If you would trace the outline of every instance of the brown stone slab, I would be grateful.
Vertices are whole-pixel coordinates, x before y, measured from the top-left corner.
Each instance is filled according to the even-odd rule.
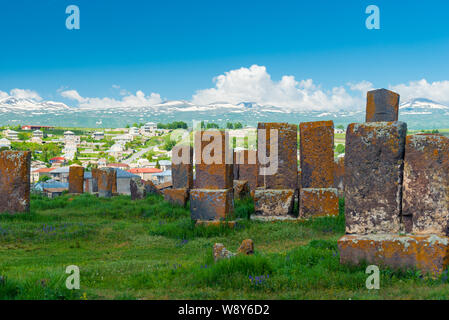
[[[399,102],[400,98],[399,94],[385,89],[378,89],[367,92],[366,118],[366,122],[391,122],[398,121]]]
[[[339,198],[344,196],[344,157],[339,157],[334,160],[334,180],[333,187],[337,189],[339,194]]]
[[[219,190],[193,189],[190,192],[190,202],[191,218],[194,220],[223,220],[229,217],[233,212],[234,207],[233,194],[233,189]]]
[[[70,167],[69,168],[69,193],[80,194],[84,192],[84,168],[81,166],[72,166]]]
[[[167,189],[163,191],[164,196],[164,200],[172,204],[181,206],[185,206],[189,197],[189,189],[185,188],[180,188],[182,189]]]
[[[293,207],[295,194],[295,189],[256,189],[254,194],[255,214],[257,216],[279,217],[283,217],[287,218],[292,216]]]
[[[172,172],[172,176],[173,188],[179,189],[181,188],[185,188],[189,189],[193,188],[193,148],[189,146],[182,146],[175,146],[172,150],[172,154],[177,154],[177,158],[181,161],[176,161],[177,163],[173,162],[174,157],[172,157],[172,166],[171,168]],[[182,153],[188,153],[185,155]]]
[[[297,154],[297,140],[298,130],[297,125],[285,123],[258,123],[258,134],[262,134],[260,130],[265,130],[266,148],[266,156],[268,157],[271,153],[271,141],[272,139],[270,131],[272,129],[277,130],[278,136],[277,146],[278,146],[277,170],[274,174],[260,175],[258,178],[258,185],[266,188],[267,189],[298,189],[297,182],[297,169],[298,165]],[[258,150],[263,150],[260,137],[259,136],[258,146]],[[262,164],[262,162],[259,158],[260,167],[267,167],[271,164]]]
[[[131,200],[140,200],[145,198],[145,187],[140,177],[136,178],[131,178],[130,181],[130,188]]]
[[[328,188],[333,186],[334,176],[334,153],[333,149],[334,143],[334,125],[333,121],[318,121],[314,122],[304,122],[300,124],[300,151],[301,173],[301,188]]]
[[[394,269],[418,269],[426,273],[436,275],[442,272],[447,266],[449,262],[449,238],[443,236],[429,235],[399,236],[399,235],[377,234],[379,235],[346,235],[338,240],[338,246],[340,254],[340,263],[345,264],[358,265],[362,263],[374,264],[380,267],[385,266]]]
[[[251,191],[254,191],[258,186],[259,166],[257,162],[257,151],[253,150],[241,150],[234,153],[236,154],[234,166],[238,168],[238,178],[234,177],[234,180],[243,180],[248,181],[249,187]]]
[[[233,175],[234,171],[233,164],[233,151],[229,148],[228,133],[223,131],[199,131],[195,133],[195,171],[196,175],[195,180],[195,188],[202,189],[233,189]],[[206,135],[211,135],[209,140],[202,140],[209,136]],[[206,155],[210,155],[210,157],[206,157]]]
[[[403,220],[408,220],[403,216],[411,216],[412,224],[412,228],[411,232],[418,234],[428,234],[449,235],[449,138],[441,135],[418,135],[407,136],[405,151],[402,210]]]
[[[338,193],[337,189],[333,188],[302,188],[300,195],[300,205],[299,218],[306,219],[315,217],[330,216],[339,216],[339,202]]]
[[[172,186],[168,187],[164,189],[160,188],[162,186],[160,185],[156,186],[153,182],[148,180],[149,181],[143,181],[145,190],[145,194],[148,195],[152,194],[161,195],[163,194],[163,190],[172,188]]]
[[[361,124],[349,124],[346,136],[345,171],[344,177],[346,233],[352,234],[383,233],[396,233],[400,231],[401,226],[400,222],[402,190],[403,164],[407,126],[404,122],[374,122]]]
[[[100,173],[100,169],[98,168],[92,168],[91,172],[92,176],[92,193],[97,193],[98,191],[98,178]]]
[[[6,212],[10,214],[29,211],[30,207],[30,176],[31,156],[31,152],[27,151],[2,151],[0,154],[0,213]]]
[[[112,168],[101,168],[98,174],[98,191],[99,197],[107,197],[105,198],[111,197],[115,193],[114,190],[114,185],[116,190],[116,172],[117,171]]]

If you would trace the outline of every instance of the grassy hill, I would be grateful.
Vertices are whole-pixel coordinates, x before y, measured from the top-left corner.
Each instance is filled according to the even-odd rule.
[[[366,290],[365,266],[349,267],[340,265],[336,241],[344,232],[343,200],[340,216],[332,218],[319,218],[312,221],[266,223],[247,220],[253,206],[250,199],[236,202],[236,215],[239,220],[236,228],[196,227],[190,218],[188,209],[170,205],[157,195],[138,201],[131,201],[127,195],[105,200],[88,194],[75,197],[68,195],[54,199],[33,196],[31,214],[0,215],[0,299],[254,299],[449,299],[447,274],[437,279],[429,279],[414,271],[396,272],[382,268],[380,290]],[[213,263],[212,252],[213,243],[221,242],[230,250],[235,252],[242,240],[247,238],[254,239],[256,252],[254,256],[240,257]],[[65,288],[65,267],[76,264],[80,269],[81,289],[72,291]],[[251,278],[265,276],[264,280],[255,283]]]

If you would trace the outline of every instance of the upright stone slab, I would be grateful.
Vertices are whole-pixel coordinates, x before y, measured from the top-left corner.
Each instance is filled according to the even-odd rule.
[[[251,192],[255,191],[258,186],[259,166],[257,162],[257,151],[253,150],[242,150],[236,152],[236,156],[234,166],[238,168],[238,179],[234,177],[234,180],[242,180],[247,181]]]
[[[98,182],[100,173],[100,169],[96,168],[92,168],[91,172],[92,178],[92,193],[97,193],[98,191]]]
[[[189,146],[177,145],[172,150],[172,155],[174,155],[176,154],[177,162],[176,164],[173,156],[172,157],[172,165],[171,169],[172,173],[172,181],[174,189],[183,188],[189,189],[193,188],[193,148]],[[185,155],[182,153],[188,153]]]
[[[247,180],[234,180],[234,185],[233,189],[234,193],[234,199],[243,199],[249,196],[250,194],[250,188]]]
[[[275,173],[266,175],[260,175],[259,178],[258,185],[266,188],[267,189],[290,189],[297,190],[297,134],[298,132],[297,125],[285,123],[258,123],[258,133],[261,134],[265,129],[266,149],[266,155],[269,156],[271,152],[271,141],[275,138],[271,136],[270,129],[277,130],[278,136],[277,147],[278,145],[277,170]],[[261,137],[259,137],[258,145],[258,150],[261,150]],[[259,158],[260,166],[265,168],[271,164],[264,165]]]
[[[116,171],[112,168],[101,168],[99,172],[98,183],[98,192],[100,197],[105,197],[107,198],[113,196],[114,184],[116,189]]]
[[[0,154],[0,213],[16,213],[29,211],[30,205],[30,176],[31,156],[31,152],[25,151],[2,151]]]
[[[78,194],[80,194],[84,192],[84,168],[81,166],[73,166],[69,167],[69,193]]]
[[[441,135],[419,135],[408,136],[406,141],[404,165],[403,200],[402,213],[403,219],[407,232],[412,232],[416,234],[435,234],[445,236],[449,235],[449,138]]]
[[[131,200],[140,200],[145,198],[145,187],[140,177],[132,178],[130,180],[130,188]]]
[[[333,187],[337,189],[339,194],[339,198],[344,196],[344,157],[339,157],[334,160],[334,182]]]
[[[346,137],[345,170],[344,180],[345,198],[346,233],[351,234],[384,233],[399,233],[401,225],[401,210],[403,167],[407,125],[402,122],[375,122],[359,124],[353,123],[348,126]]]
[[[399,102],[400,98],[399,94],[385,89],[378,89],[367,92],[366,118],[366,122],[391,122],[398,121]]]
[[[233,189],[233,152],[229,145],[228,133],[224,131],[197,131],[195,134],[195,165],[196,175],[195,188],[200,189]]]
[[[304,122],[300,124],[300,151],[301,173],[301,188],[328,188],[333,186],[334,176],[334,153],[333,149],[334,143],[334,125],[333,121],[319,121],[315,122]]]
[[[232,214],[234,206],[233,193],[232,189],[219,190],[192,189],[190,192],[190,202],[191,218],[194,220],[202,220],[206,221],[217,220],[223,220],[227,218]]]

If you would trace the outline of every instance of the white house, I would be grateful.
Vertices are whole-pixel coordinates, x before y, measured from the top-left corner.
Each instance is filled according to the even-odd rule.
[[[4,133],[6,137],[7,138],[11,140],[18,140],[18,132],[17,132],[13,130],[7,129],[9,130],[5,130]]]
[[[1,139],[0,140],[0,148],[9,148],[7,149],[11,148],[11,143],[8,139],[4,138],[3,138]]]
[[[95,132],[94,132],[92,136],[93,139],[97,141],[99,140],[103,140],[104,138],[104,133],[99,131]]]

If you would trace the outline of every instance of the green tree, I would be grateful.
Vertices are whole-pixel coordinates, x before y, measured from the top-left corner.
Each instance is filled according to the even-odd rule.
[[[341,154],[345,152],[345,146],[342,144],[338,144],[336,147],[335,151],[339,154]]]

